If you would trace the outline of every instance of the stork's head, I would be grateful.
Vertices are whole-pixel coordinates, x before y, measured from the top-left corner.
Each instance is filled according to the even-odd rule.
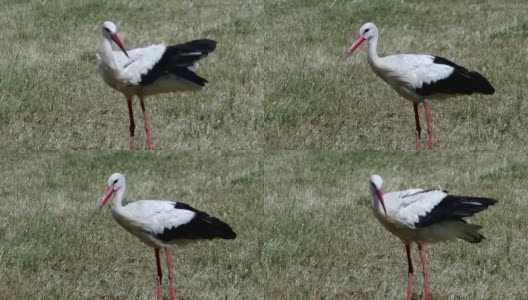
[[[371,23],[366,23],[361,27],[359,31],[359,35],[363,37],[364,39],[369,40],[374,37],[378,35],[378,29],[375,24]]]
[[[115,192],[120,189],[125,188],[126,184],[126,182],[125,178],[122,174],[118,173],[114,173],[109,177],[108,182],[108,186],[103,196],[100,201],[100,203],[97,209],[98,213],[114,193]]]
[[[375,24],[371,23],[366,23],[360,28],[358,37],[355,39],[351,46],[346,52],[344,58],[345,59],[355,51],[365,40],[369,40],[373,38],[378,36],[378,29]]]
[[[105,21],[102,27],[102,31],[103,37],[109,40],[114,41],[117,45],[124,53],[128,58],[128,54],[119,38],[117,34],[117,27],[113,22],[109,21]]]
[[[379,202],[382,206],[385,215],[387,215],[383,197],[382,189],[383,179],[378,175],[372,175],[370,179],[370,184],[371,194],[373,201],[379,201]]]

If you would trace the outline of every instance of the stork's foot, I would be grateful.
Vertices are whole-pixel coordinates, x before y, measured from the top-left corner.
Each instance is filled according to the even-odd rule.
[[[412,298],[412,287],[413,277],[413,273],[408,273],[407,288],[407,300],[411,300]]]
[[[417,129],[416,134],[416,150],[420,150],[421,148],[421,135],[419,131]]]
[[[134,137],[135,136],[130,136],[129,139],[129,149],[131,150],[135,150]]]
[[[150,138],[150,132],[149,134],[146,141],[147,145],[147,150],[152,150],[152,148]]]
[[[159,277],[157,277],[157,287],[156,296],[156,300],[161,300],[161,294],[162,296],[161,287],[161,278]]]
[[[433,150],[432,141],[432,129],[430,128],[428,128],[428,150]]]

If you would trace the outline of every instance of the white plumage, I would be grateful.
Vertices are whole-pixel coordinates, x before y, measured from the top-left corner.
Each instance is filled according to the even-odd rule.
[[[364,41],[368,40],[368,62],[374,72],[402,96],[412,102],[415,115],[416,127],[416,151],[421,148],[421,129],[418,111],[418,105],[423,102],[428,128],[428,149],[432,151],[432,124],[428,106],[426,100],[431,99],[439,99],[462,94],[468,95],[474,93],[491,94],[495,91],[487,79],[477,72],[470,71],[444,58],[430,55],[408,54],[403,54],[379,57],[377,53],[377,46],[379,34],[378,29],[373,23],[366,23],[360,28],[359,35],[345,54],[345,58],[355,51]]]
[[[108,187],[101,199],[98,209],[99,212],[112,196],[112,216],[119,225],[155,250],[158,276],[157,283],[157,299],[161,299],[161,282],[162,276],[158,253],[162,247],[165,251],[169,272],[170,300],[174,300],[174,294],[172,274],[172,264],[167,246],[174,245],[180,246],[202,240],[210,240],[215,238],[228,239],[236,239],[236,234],[230,226],[220,220],[201,211],[197,210],[186,204],[173,201],[161,200],[141,200],[123,206],[122,202],[126,189],[126,182],[124,176],[118,172],[108,178]]]
[[[151,220],[148,230],[155,234],[162,234],[165,227],[176,227],[189,222],[192,218],[196,216],[196,213],[185,209],[179,209],[175,208],[177,202],[162,200],[139,200],[131,203],[124,207],[125,212],[135,219],[146,219]]]
[[[419,94],[415,91],[422,88],[426,85],[429,85],[440,80],[447,78],[455,71],[454,67],[447,65],[434,63],[435,57],[430,55],[406,54],[400,54],[383,57],[378,60],[369,60],[369,64],[375,73],[397,91],[400,95],[409,100],[415,102],[422,102],[426,99],[425,95]],[[433,94],[430,98],[435,99],[443,98],[449,95],[442,93]]]
[[[119,91],[125,94],[130,93],[131,95],[135,94],[132,90],[132,86],[138,86],[141,81],[141,76],[147,74],[161,58],[166,49],[166,45],[162,44],[153,45],[143,48],[134,49],[127,52],[129,56],[127,57],[122,51],[112,51],[112,55],[114,59],[115,66],[106,62],[101,58],[103,54],[97,54],[98,62],[98,69],[105,82]],[[115,81],[119,82],[123,85],[116,88],[109,83]]]
[[[373,175],[370,179],[371,203],[374,214],[384,227],[399,238],[405,245],[409,269],[407,289],[407,299],[411,299],[412,293],[412,282],[413,268],[410,253],[410,243],[417,243],[424,271],[424,291],[425,299],[428,299],[428,284],[427,265],[422,246],[424,244],[458,239],[462,239],[472,243],[480,243],[484,238],[478,231],[482,227],[474,224],[469,224],[463,219],[483,210],[496,203],[494,199],[464,196],[454,196],[442,190],[411,189],[383,194],[382,189],[383,180],[379,175]]]
[[[415,223],[419,223],[419,217],[424,217],[443,199],[447,196],[447,192],[440,190],[433,190],[425,191],[422,189],[410,189],[405,191],[390,192],[383,195],[385,202],[387,213],[386,217],[382,211],[375,212],[378,217],[391,220],[391,221],[410,228],[415,229]]]
[[[112,216],[122,227],[139,238],[143,242],[151,247],[158,248],[163,248],[173,244],[178,244],[178,240],[165,242],[155,237],[162,234],[166,228],[176,228],[191,221],[196,214],[191,211],[183,209],[175,209],[176,202],[172,201],[152,200],[140,200],[121,207],[117,204],[112,206]],[[114,199],[118,199],[117,195]]]

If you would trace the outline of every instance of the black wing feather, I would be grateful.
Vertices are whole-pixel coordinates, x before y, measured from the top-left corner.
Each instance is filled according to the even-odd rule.
[[[204,86],[207,81],[187,68],[190,67],[197,61],[205,57],[216,49],[217,41],[206,39],[201,39],[199,40],[194,40],[186,43],[168,46],[159,61],[153,66],[151,70],[141,76],[140,85],[147,85],[151,84],[156,80],[164,75],[173,74],[178,76],[183,73],[189,77],[192,78],[191,81],[202,86]],[[185,76],[184,79],[188,79]]]
[[[452,221],[459,221],[466,222],[461,218],[469,217],[477,213],[486,209],[490,206],[495,204],[498,200],[487,198],[462,196],[448,195],[429,212],[424,216],[420,216],[418,223],[414,223],[415,227],[425,227],[440,222],[449,220]]]
[[[185,67],[178,67],[172,70],[172,74],[174,74],[186,80],[194,83],[198,85],[203,87],[208,81],[205,79],[199,76],[191,70]]]
[[[424,84],[421,88],[416,89],[416,93],[422,96],[429,96],[435,94],[466,94],[468,95],[473,93],[494,94],[495,90],[488,80],[476,71],[470,71],[465,68],[454,63],[444,58],[435,56],[434,63],[448,65],[454,68],[453,73],[448,77],[428,84]]]
[[[188,210],[193,212],[196,214],[193,219],[189,222],[176,227],[169,228],[165,228],[163,232],[154,236],[160,240],[166,242],[181,239],[212,239],[216,238],[229,239],[236,239],[236,234],[230,226],[217,218],[209,215],[206,213],[195,209],[187,204],[176,202],[174,208]]]

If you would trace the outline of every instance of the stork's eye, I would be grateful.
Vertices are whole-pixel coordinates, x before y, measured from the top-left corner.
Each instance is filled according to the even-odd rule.
[[[115,185],[118,181],[118,179],[116,179],[115,181],[114,179],[113,185]]]
[[[366,34],[370,29],[371,28],[367,28],[366,30],[365,28],[364,34]]]
[[[104,27],[104,29],[105,31],[110,33],[110,30],[108,28]]]

